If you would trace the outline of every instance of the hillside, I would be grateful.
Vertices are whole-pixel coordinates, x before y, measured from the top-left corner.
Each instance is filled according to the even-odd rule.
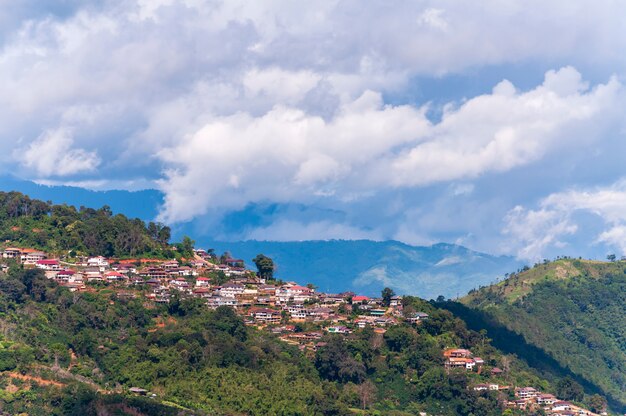
[[[483,334],[467,330],[463,322],[451,314],[419,299],[407,297],[403,301],[405,309],[425,311],[430,317],[419,325],[403,323],[384,330],[367,328],[344,334],[321,336],[313,348],[301,348],[283,341],[268,328],[249,326],[234,309],[224,306],[211,311],[201,299],[174,292],[167,303],[146,302],[148,291],[146,287],[90,285],[88,291],[73,293],[44,276],[42,271],[14,269],[6,275],[0,274],[0,327],[4,328],[0,340],[0,409],[11,414],[25,412],[30,415],[89,415],[102,414],[139,415],[227,415],[244,414],[267,415],[334,415],[367,414],[416,415],[423,411],[440,415],[501,415],[514,390],[478,392],[472,387],[487,382],[502,385],[530,385],[554,392],[554,385],[538,376],[522,362],[493,348]],[[484,359],[485,371],[444,370],[442,351],[452,346],[469,349]],[[151,400],[132,395],[131,387],[138,387],[155,395]],[[508,369],[503,375],[493,375],[487,370],[496,365]],[[310,323],[301,323],[308,331],[317,328]]]
[[[109,205],[98,209],[55,204],[31,198],[18,192],[0,192],[0,240],[15,245],[29,247],[56,253],[66,253],[123,257],[130,256],[153,255],[174,257],[168,245],[171,233],[170,228],[161,224],[151,223],[147,224],[140,219],[131,219],[122,214],[114,214]]]
[[[461,300],[467,307],[484,312],[488,318],[523,336],[526,342],[544,351],[561,365],[611,398],[613,405],[623,412],[626,408],[626,262],[607,262],[562,259],[538,265],[531,269],[511,276],[506,280],[495,285],[483,288],[468,295]]]
[[[212,248],[218,253],[231,250],[248,263],[258,254],[262,253],[272,258],[277,266],[276,275],[281,279],[311,282],[326,292],[352,291],[369,295],[377,294],[387,285],[399,293],[416,295],[429,300],[442,295],[448,298],[466,294],[469,290],[495,282],[506,273],[519,268],[521,263],[511,257],[490,255],[473,251],[461,246],[442,243],[423,247],[412,246],[395,241],[378,242],[366,240],[347,241],[342,240],[290,242],[249,241],[241,242],[218,242],[199,239],[199,244]]]
[[[116,212],[121,212],[132,218],[140,218],[144,220],[150,220],[158,216],[158,208],[163,202],[163,194],[157,190],[151,189],[136,191],[115,190],[99,191],[94,191],[78,187],[68,186],[54,186],[40,185],[33,182],[18,179],[11,176],[0,176],[0,190],[7,191],[18,191],[34,199],[45,201],[50,201],[55,204],[64,204],[76,206],[99,207],[106,205]]]

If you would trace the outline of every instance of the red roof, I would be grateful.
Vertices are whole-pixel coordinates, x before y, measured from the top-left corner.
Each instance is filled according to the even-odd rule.
[[[71,270],[67,269],[69,270],[63,270],[59,271],[57,275],[74,275],[75,273],[75,271]]]
[[[211,279],[204,277],[199,277],[195,280],[200,281],[208,281]]]
[[[41,260],[37,261],[37,264],[44,265],[59,265],[58,260],[50,259],[43,259],[45,260]]]
[[[357,302],[368,301],[369,299],[369,297],[365,296],[354,296],[352,299],[353,302]]]

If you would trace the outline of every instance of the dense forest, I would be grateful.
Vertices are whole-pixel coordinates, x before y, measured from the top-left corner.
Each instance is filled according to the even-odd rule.
[[[547,262],[513,275],[497,285],[486,287],[472,293],[463,299],[463,303],[473,309],[482,311],[490,321],[499,323],[523,337],[526,342],[538,348],[552,358],[561,366],[596,388],[610,399],[616,409],[626,412],[626,306],[626,262],[597,262],[568,259],[560,259],[553,262]]]
[[[71,253],[90,255],[101,255],[109,257],[121,257],[147,255],[156,257],[173,256],[168,244],[171,232],[169,227],[152,222],[148,224],[139,219],[130,219],[121,214],[114,215],[109,207],[105,206],[99,209],[58,205],[34,199],[17,192],[0,192],[0,239],[4,241],[8,240],[23,246],[37,248],[56,253]]]
[[[475,392],[468,387],[490,378],[489,374],[461,371],[446,372],[443,368],[442,348],[453,346],[470,348],[492,365],[505,363],[510,370],[498,382],[534,385],[550,391],[552,385],[538,377],[520,361],[511,356],[504,356],[490,345],[486,334],[468,330],[463,322],[451,314],[417,298],[405,298],[406,308],[426,311],[431,318],[417,327],[405,324],[390,328],[384,335],[365,328],[349,336],[327,335],[317,352],[304,352],[279,340],[271,333],[247,327],[230,307],[209,310],[199,299],[174,297],[168,305],[145,304],[141,296],[123,296],[112,290],[102,290],[96,293],[72,293],[48,279],[39,270],[14,270],[0,279],[0,408],[11,414],[26,412],[31,415],[92,414],[103,408],[133,408],[144,414],[235,414],[330,415],[355,414],[367,408],[368,414],[412,415],[422,411],[443,415],[499,415],[503,413],[503,402],[511,392]],[[128,396],[128,388],[136,386],[157,394],[155,398],[142,400]],[[41,378],[59,383],[45,388],[22,379]]]

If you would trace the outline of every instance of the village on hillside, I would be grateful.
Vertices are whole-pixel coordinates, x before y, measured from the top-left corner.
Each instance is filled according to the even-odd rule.
[[[208,308],[231,307],[242,317],[246,325],[254,326],[277,335],[281,340],[309,353],[325,345],[322,340],[324,333],[347,335],[358,329],[370,327],[377,333],[385,333],[389,327],[403,323],[419,325],[430,317],[421,311],[405,310],[402,297],[389,292],[377,299],[350,292],[335,294],[318,292],[312,284],[302,286],[295,282],[264,278],[261,274],[245,268],[244,260],[230,257],[227,253],[219,258],[212,253],[202,249],[195,249],[193,258],[180,260],[146,259],[116,259],[101,257],[74,257],[52,258],[45,252],[30,248],[5,247],[1,253],[0,272],[6,272],[13,266],[41,269],[47,278],[52,279],[72,292],[95,292],[104,288],[114,289],[120,298],[145,296],[146,301],[168,304],[175,296],[186,296],[204,299]],[[519,387],[501,384],[503,370],[494,366],[487,366],[484,360],[466,349],[449,348],[442,351],[442,366],[448,371],[469,371],[487,375],[493,382],[473,385],[473,391],[508,391],[510,400],[505,403],[507,407],[524,411],[541,411],[550,416],[596,416],[597,414],[531,387]]]

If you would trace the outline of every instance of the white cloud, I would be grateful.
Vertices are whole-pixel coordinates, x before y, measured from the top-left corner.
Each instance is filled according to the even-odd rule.
[[[40,181],[65,180],[104,188],[145,177],[143,184],[158,176],[168,199],[161,217],[178,222],[204,213],[208,207],[233,208],[251,201],[308,201],[323,197],[341,202],[356,201],[390,188],[421,187],[450,180],[460,185],[450,191],[469,198],[483,191],[462,184],[538,162],[565,149],[601,152],[600,136],[612,127],[623,128],[623,88],[618,80],[626,71],[626,18],[615,0],[588,2],[553,1],[461,2],[455,0],[406,2],[391,6],[378,0],[364,5],[353,0],[333,0],[298,4],[282,0],[260,2],[184,0],[81,2],[70,0],[59,6],[46,2],[8,0],[11,6],[0,9],[0,167]],[[536,69],[557,68],[568,63],[574,66],[548,72],[542,84],[530,89],[502,80],[490,93],[447,105],[440,123],[427,120],[428,104],[414,104],[421,95],[421,78],[450,74],[480,74],[482,69],[531,65]],[[397,232],[411,241],[430,241],[431,236],[419,229]],[[399,97],[411,105],[390,105],[381,97]],[[587,84],[573,67],[581,68],[593,82]],[[596,86],[614,71],[619,77]]]
[[[330,121],[295,108],[279,106],[257,117],[245,113],[214,118],[201,128],[157,155],[170,169],[160,185],[167,195],[162,219],[166,221],[183,221],[204,213],[210,207],[239,208],[249,202],[275,201],[282,202],[310,202],[314,195],[366,195],[387,187],[416,187],[444,181],[474,178],[489,172],[500,172],[526,165],[563,146],[579,146],[598,138],[608,125],[615,121],[615,109],[623,100],[621,84],[616,79],[588,90],[573,67],[547,73],[543,84],[527,92],[516,93],[514,87],[496,87],[497,93],[475,97],[456,108],[449,108],[439,124],[432,124],[425,116],[426,108],[384,105],[379,93],[367,91],[360,97],[341,106]],[[474,189],[466,186],[453,192],[469,193]]]
[[[621,250],[621,254],[626,254],[626,180],[622,180],[608,187],[600,187],[588,190],[573,190],[551,194],[540,201],[540,208],[533,210],[518,206],[509,212],[505,220],[504,233],[511,237],[511,243],[517,247],[517,253],[520,258],[535,260],[541,259],[545,251],[551,247],[562,247],[567,244],[565,238],[569,235],[576,233],[581,226],[575,218],[576,213],[586,213],[597,217],[604,223],[603,229],[594,237],[590,236],[590,240],[595,244],[602,243],[611,248]]]
[[[570,222],[568,213],[561,212],[547,209],[533,210],[527,210],[520,206],[517,206],[509,212],[505,218],[505,227],[503,231],[505,235],[511,239],[508,244],[512,246],[507,248],[515,250],[517,245],[517,250],[516,254],[518,258],[537,261],[540,260],[548,247],[558,245],[562,246],[563,242],[560,239],[565,236],[573,234],[577,231],[577,226]]]
[[[380,234],[375,231],[360,229],[346,224],[334,223],[330,221],[316,221],[308,223],[304,223],[288,220],[280,220],[268,226],[254,229],[246,233],[243,239],[276,241],[289,241],[294,239],[294,236],[298,236],[298,240],[307,240],[356,239],[382,240]]]
[[[16,157],[21,161],[23,165],[34,170],[38,174],[44,176],[66,176],[84,172],[89,172],[95,170],[101,162],[96,152],[92,152],[77,148],[73,148],[74,140],[70,131],[65,129],[44,132],[39,138],[24,149],[18,149],[15,153]]]

